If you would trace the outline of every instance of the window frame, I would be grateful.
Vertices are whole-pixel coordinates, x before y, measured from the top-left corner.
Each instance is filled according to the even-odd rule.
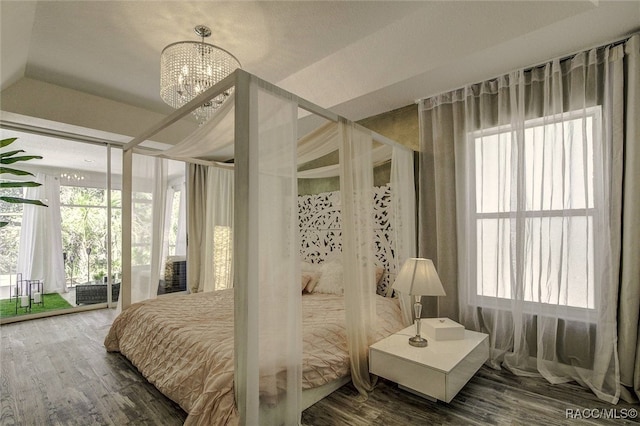
[[[476,186],[478,177],[476,171],[476,138],[514,132],[512,125],[502,125],[488,129],[484,129],[467,132],[467,144],[465,148],[468,167],[468,205],[464,220],[466,224],[465,231],[469,237],[467,241],[468,247],[463,248],[469,253],[468,259],[469,263],[468,267],[469,287],[467,303],[471,306],[490,307],[500,310],[511,310],[514,303],[522,304],[524,313],[567,319],[577,319],[584,320],[585,315],[595,322],[600,304],[600,287],[601,283],[596,250],[600,239],[596,231],[592,240],[594,261],[594,308],[555,304],[538,301],[531,301],[495,296],[478,295],[478,223],[484,219],[509,219],[518,211],[510,210],[484,213],[479,211],[476,196]],[[523,132],[531,128],[565,122],[578,119],[592,119],[592,138],[593,206],[586,206],[582,208],[572,208],[564,210],[538,208],[530,210],[522,200],[528,195],[526,189],[518,193],[518,205],[524,206],[517,220],[526,220],[532,218],[555,217],[579,217],[590,218],[595,225],[602,216],[603,211],[601,186],[603,181],[602,167],[596,166],[603,161],[602,107],[598,105],[551,116],[533,118],[525,121]],[[518,157],[518,168],[524,167],[524,154]]]

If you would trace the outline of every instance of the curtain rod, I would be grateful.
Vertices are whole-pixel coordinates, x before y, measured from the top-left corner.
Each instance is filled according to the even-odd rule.
[[[459,90],[469,85],[479,84],[484,81],[489,81],[497,78],[501,76],[512,72],[518,70],[530,71],[544,66],[550,62],[555,60],[564,61],[570,59],[583,52],[589,51],[593,49],[598,49],[617,46],[626,42],[635,35],[640,35],[640,32],[636,32],[614,39],[611,41],[597,44],[587,48],[583,48],[562,56],[546,60],[533,65],[526,66],[521,68],[512,69],[509,71],[483,80],[465,84],[456,88],[447,90],[431,95],[420,98],[414,100],[414,104],[418,104],[422,101],[443,94]]]
[[[524,71],[529,71],[537,68],[544,67],[548,62],[553,61],[557,59],[561,62],[573,58],[580,53],[589,51],[595,49],[600,49],[608,47],[614,47],[618,45],[622,44],[626,42],[635,35],[640,33],[635,32],[620,38],[618,38],[608,42],[602,43],[597,44],[587,48],[580,49],[568,54],[532,65],[523,68]]]

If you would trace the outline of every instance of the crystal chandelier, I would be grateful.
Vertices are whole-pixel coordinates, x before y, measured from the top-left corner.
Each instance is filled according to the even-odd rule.
[[[161,54],[161,70],[160,95],[163,101],[174,108],[180,108],[198,95],[224,78],[241,66],[239,62],[232,54],[221,48],[204,42],[204,38],[211,36],[211,30],[202,24],[195,27],[195,32],[201,37],[201,41],[184,41],[171,44],[164,48]],[[207,102],[193,112],[199,123],[203,123],[212,117],[213,113],[234,90],[230,89]]]

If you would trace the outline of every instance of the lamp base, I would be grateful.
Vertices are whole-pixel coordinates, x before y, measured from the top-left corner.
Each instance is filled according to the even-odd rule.
[[[428,341],[417,334],[416,336],[409,338],[409,343],[411,346],[418,347],[424,347],[428,346]]]
[[[409,338],[409,345],[416,347],[424,347],[428,346],[427,340],[421,337],[421,317],[420,319],[422,305],[417,298],[414,307],[415,318],[416,332],[416,336]]]

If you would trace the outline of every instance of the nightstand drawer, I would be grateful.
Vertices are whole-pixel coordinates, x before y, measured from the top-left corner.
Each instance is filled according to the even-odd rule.
[[[370,373],[377,375],[436,399],[442,400],[446,400],[446,383],[447,375],[444,373],[431,368],[397,356],[373,349],[370,349]]]

